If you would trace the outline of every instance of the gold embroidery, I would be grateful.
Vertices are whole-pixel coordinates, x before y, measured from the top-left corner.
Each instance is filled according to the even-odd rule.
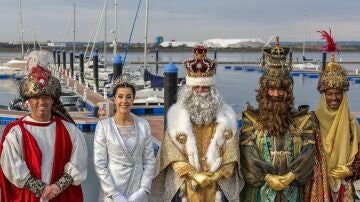
[[[182,145],[186,144],[187,140],[187,136],[183,133],[178,133],[176,136],[176,140],[182,144],[184,144]]]
[[[289,128],[290,132],[296,136],[297,137],[301,135],[302,131],[300,128],[295,127],[292,125],[290,125]]]
[[[312,144],[315,145],[315,141],[313,140],[307,140],[307,141],[304,145],[304,146],[308,144]]]
[[[224,132],[224,138],[227,140],[231,139],[233,135],[232,131],[229,129],[225,129]]]
[[[314,130],[309,130],[311,129],[307,130],[303,130],[303,133],[309,134],[313,134],[314,132]]]
[[[173,161],[172,166],[175,172],[178,177],[182,177],[186,175],[188,173],[195,170],[191,165],[186,162],[174,162]]]

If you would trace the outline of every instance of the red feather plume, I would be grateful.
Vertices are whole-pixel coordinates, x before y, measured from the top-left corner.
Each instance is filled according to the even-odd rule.
[[[329,33],[325,31],[319,31],[317,32],[321,33],[321,39],[327,40],[325,41],[327,42],[326,46],[323,47],[323,50],[327,52],[335,52],[336,50],[336,43],[334,41],[332,36],[331,35],[331,28]]]

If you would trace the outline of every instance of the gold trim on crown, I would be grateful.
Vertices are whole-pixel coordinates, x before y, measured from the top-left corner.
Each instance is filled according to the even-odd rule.
[[[340,64],[333,62],[331,62],[326,65],[325,69],[320,75],[318,83],[318,88],[319,92],[323,93],[329,89],[338,89],[343,91],[347,91],[349,88],[349,82],[347,78],[348,73],[347,72]]]
[[[205,57],[201,60],[195,58],[185,61],[184,65],[187,72],[187,76],[199,78],[197,77],[211,77],[215,75],[216,73],[216,61],[211,60]]]
[[[280,77],[279,80],[282,77],[286,77],[290,76],[290,72],[292,68],[292,61],[290,60],[287,61],[287,56],[291,49],[288,47],[284,47],[280,46],[279,38],[277,35],[275,45],[273,48],[269,47],[264,47],[262,51],[264,56],[264,60],[262,64],[263,67],[265,72],[264,74],[268,77]]]
[[[212,60],[208,58],[207,57],[207,49],[205,45],[201,43],[199,43],[194,47],[193,54],[193,58],[189,59],[184,62],[184,66],[186,70],[187,76],[192,77],[198,78],[205,77],[213,77],[216,73],[216,60]]]

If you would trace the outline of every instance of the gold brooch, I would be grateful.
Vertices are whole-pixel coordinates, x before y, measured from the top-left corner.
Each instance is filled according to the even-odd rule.
[[[231,130],[229,129],[225,129],[224,132],[224,136],[226,140],[230,140],[228,139],[232,138],[233,135]]]
[[[183,133],[177,133],[176,138],[176,140],[182,144],[186,144],[187,140],[187,136]]]

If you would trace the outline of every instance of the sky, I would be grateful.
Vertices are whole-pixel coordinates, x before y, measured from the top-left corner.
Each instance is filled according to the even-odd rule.
[[[335,41],[348,41],[355,40],[360,41],[360,0],[245,0],[149,0],[149,20],[148,41],[153,42],[156,36],[163,36],[164,41],[174,40],[179,41],[199,41],[216,38],[234,39],[245,38],[258,38],[265,42],[273,35],[278,35],[282,41],[303,41],[305,37],[307,41],[320,41],[318,30],[327,30],[331,28]],[[98,24],[99,16],[99,11],[103,6],[105,0],[22,0],[22,6],[24,37],[25,41],[31,41],[35,38],[40,41],[73,41],[73,4],[76,3],[76,41],[89,41],[96,32],[94,31]],[[0,42],[18,41],[20,37],[19,0],[1,0],[0,15],[0,23],[2,27],[0,31]],[[118,41],[127,42],[129,38],[139,0],[118,0],[118,15],[117,19],[118,29]],[[132,37],[132,42],[144,42],[145,0],[142,0],[139,13]],[[107,15],[107,40],[111,41],[114,37],[110,30],[114,30],[114,0],[107,0],[108,4]],[[101,23],[96,41],[103,41],[105,26]]]

